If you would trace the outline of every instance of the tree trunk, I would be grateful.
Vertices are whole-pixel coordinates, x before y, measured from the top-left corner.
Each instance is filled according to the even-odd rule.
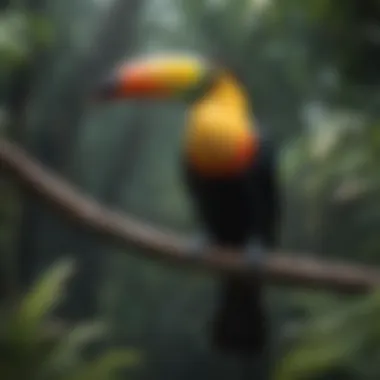
[[[109,7],[108,12],[103,19],[103,24],[94,40],[94,44],[66,87],[50,112],[53,118],[45,121],[42,136],[33,149],[33,154],[51,169],[58,171],[68,176],[67,169],[74,146],[78,139],[79,128],[83,111],[93,82],[119,57],[125,52],[127,46],[133,42],[133,33],[143,1],[139,0],[115,0]],[[28,287],[38,273],[60,255],[71,254],[78,251],[76,246],[77,230],[68,223],[60,220],[51,212],[49,208],[43,207],[32,198],[26,198],[19,238],[20,243],[19,252],[20,273],[24,287]],[[65,307],[61,310],[61,314],[71,319],[79,319],[92,317],[96,308],[99,277],[101,273],[102,265],[97,256],[86,250],[82,251],[84,247],[80,244],[81,251],[76,256],[79,268],[76,277],[76,285],[70,293]]]

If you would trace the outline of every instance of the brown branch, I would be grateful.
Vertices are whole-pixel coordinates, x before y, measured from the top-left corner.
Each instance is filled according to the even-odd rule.
[[[373,289],[380,285],[380,272],[369,267],[352,264],[333,262],[285,255],[274,252],[268,259],[266,263],[259,267],[248,266],[237,252],[230,252],[220,248],[209,249],[202,257],[196,257],[189,255],[186,239],[174,234],[158,230],[146,224],[137,221],[110,209],[105,208],[87,196],[81,195],[79,191],[59,177],[42,166],[19,147],[2,138],[0,142],[0,168],[14,175],[19,182],[56,208],[63,214],[82,226],[111,241],[123,247],[132,245],[140,249],[141,254],[154,259],[160,259],[165,263],[189,265],[198,269],[204,269],[222,273],[255,274],[262,273],[267,281],[278,284],[289,285],[297,285],[310,288],[322,288],[349,293],[365,292]]]

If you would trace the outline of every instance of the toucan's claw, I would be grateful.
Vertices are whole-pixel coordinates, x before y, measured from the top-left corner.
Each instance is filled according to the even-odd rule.
[[[206,249],[210,247],[211,245],[211,239],[207,236],[205,234],[199,233],[192,238],[191,239],[189,244],[188,251],[189,255],[194,257],[198,257],[202,256]]]
[[[251,239],[244,250],[244,256],[248,265],[258,265],[262,264],[266,257],[266,249],[259,239]]]

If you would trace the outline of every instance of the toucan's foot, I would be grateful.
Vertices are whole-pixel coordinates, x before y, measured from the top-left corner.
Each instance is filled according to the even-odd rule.
[[[259,265],[263,263],[266,257],[266,254],[267,250],[264,246],[259,239],[254,238],[249,241],[244,251],[244,256],[248,264],[255,265]]]
[[[209,237],[202,233],[198,233],[193,237],[191,238],[188,249],[189,255],[193,256],[194,257],[199,257],[203,255],[204,251],[212,245],[211,239]]]

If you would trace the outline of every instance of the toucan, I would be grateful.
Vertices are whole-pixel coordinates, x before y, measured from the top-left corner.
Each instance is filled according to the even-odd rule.
[[[280,212],[280,195],[277,172],[278,164],[276,150],[272,141],[259,126],[253,115],[250,99],[244,85],[230,69],[211,59],[190,54],[166,54],[141,56],[125,61],[109,72],[95,87],[93,95],[98,102],[125,100],[180,100],[188,105],[180,158],[180,172],[191,202],[201,226],[201,231],[191,244],[191,254],[202,254],[208,244],[230,248],[243,253],[247,264],[261,262],[267,258],[267,251],[271,250],[278,244]],[[213,347],[221,351],[242,356],[263,353],[268,343],[270,330],[263,294],[263,279],[260,275],[252,277],[228,274],[221,277],[218,303],[211,322],[210,340]]]

